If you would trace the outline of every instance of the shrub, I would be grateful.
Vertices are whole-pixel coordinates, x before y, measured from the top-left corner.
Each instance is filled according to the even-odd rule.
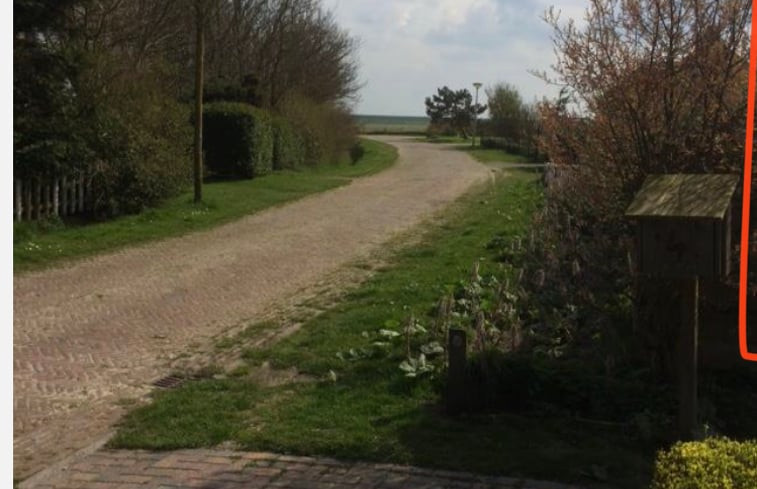
[[[613,377],[605,376],[601,365],[590,364],[568,359],[551,359],[540,356],[517,353],[507,353],[491,348],[471,355],[466,366],[465,394],[466,404],[463,409],[472,412],[487,411],[526,412],[545,415],[559,412],[566,415],[618,423],[630,423],[642,413],[652,413],[660,418],[657,428],[667,430],[665,415],[675,403],[667,390],[655,384],[646,372],[628,371]]]
[[[318,103],[301,96],[291,95],[278,107],[281,114],[290,121],[303,137],[305,148],[305,162],[309,165],[315,165],[327,162],[335,162],[348,151],[355,141],[357,133],[357,128],[351,114],[344,108],[338,105],[327,103]]]
[[[203,144],[206,166],[209,173],[222,176],[245,178],[252,178],[270,173],[273,168],[273,150],[274,142],[271,118],[266,112],[243,103],[219,102],[206,105],[203,115]]]
[[[575,165],[574,178],[547,190],[547,204],[535,227],[533,241],[539,249],[529,261],[538,266],[543,295],[552,294],[554,305],[572,305],[579,313],[571,331],[571,342],[605,355],[608,365],[639,358],[664,373],[669,370],[671,354],[667,324],[675,324],[679,318],[670,304],[677,299],[676,288],[650,288],[641,280],[632,279],[638,265],[633,259],[634,229],[624,213],[647,175],[658,173],[738,173],[743,160],[743,111],[749,60],[744,47],[748,35],[749,3],[732,4],[695,0],[680,12],[676,0],[629,2],[603,0],[591,3],[581,28],[565,22],[554,11],[546,17],[554,29],[555,48],[558,59],[557,77],[565,86],[555,102],[540,104],[543,131],[539,137],[554,164]],[[687,32],[665,40],[657,35],[662,25],[670,32]],[[702,8],[712,12],[706,16],[698,15]],[[592,344],[593,338],[600,338],[603,344]],[[635,39],[629,45],[619,39]],[[618,63],[605,63],[612,56]]]
[[[76,178],[83,176],[91,185],[92,214],[99,218],[137,212],[179,192],[189,182],[191,135],[188,110],[174,99],[168,80],[170,70],[162,63],[154,62],[139,69],[125,71],[120,68],[122,57],[100,50],[81,50],[77,48],[60,54],[62,71],[45,75],[37,71],[41,65],[30,66],[22,60],[30,80],[36,80],[33,85],[19,84],[14,126],[14,173],[21,178]]]
[[[96,156],[81,173],[92,178],[93,213],[99,218],[140,212],[181,191],[190,181],[191,170],[190,157],[192,130],[188,122],[190,109],[176,101],[161,81],[161,66],[152,66],[160,75],[152,71],[132,73],[110,83],[107,90],[98,89],[100,81],[96,73],[90,73],[81,88],[93,94],[89,102],[95,121],[90,127],[92,147]],[[110,58],[103,57],[99,62],[107,64]],[[80,172],[73,171],[73,177]]]
[[[301,166],[305,161],[305,142],[303,138],[287,120],[281,117],[275,117],[272,119],[273,137],[273,169],[278,170],[286,168],[292,169]]]
[[[711,438],[701,442],[678,443],[669,449],[658,454],[651,489],[735,489],[755,487],[757,483],[757,441],[738,442],[723,438]]]
[[[358,140],[350,149],[350,159],[353,165],[357,163],[365,154],[365,150],[361,143]]]

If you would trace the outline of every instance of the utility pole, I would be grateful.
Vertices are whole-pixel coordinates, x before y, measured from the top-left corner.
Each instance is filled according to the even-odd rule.
[[[473,131],[472,145],[475,149],[475,143],[477,132],[477,127],[478,105],[478,94],[479,90],[483,83],[478,82],[474,82],[473,85],[475,88],[474,118]]]
[[[202,151],[203,111],[204,40],[205,19],[206,9],[205,0],[195,0],[196,39],[195,54],[195,123],[194,146],[194,202],[198,203],[202,201],[202,178],[203,170]]]

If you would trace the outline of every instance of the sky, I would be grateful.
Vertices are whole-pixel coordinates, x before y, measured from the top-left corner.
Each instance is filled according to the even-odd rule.
[[[530,74],[529,70],[548,71],[555,60],[551,38],[551,29],[541,18],[550,5],[561,11],[561,22],[571,17],[580,23],[589,0],[323,0],[324,6],[334,12],[339,25],[360,41],[359,55],[360,73],[364,85],[353,111],[358,114],[425,116],[424,98],[436,92],[437,88],[446,85],[454,89],[467,88],[475,95],[474,82],[483,82],[478,101],[485,103],[484,89],[498,82],[507,82],[516,86],[525,101],[555,96],[558,90]]]

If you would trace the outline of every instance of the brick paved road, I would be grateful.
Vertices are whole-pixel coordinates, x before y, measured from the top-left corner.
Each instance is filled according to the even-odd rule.
[[[396,166],[375,176],[360,179],[347,186],[260,213],[210,231],[133,248],[52,270],[25,274],[14,279],[14,476],[23,478],[55,460],[91,443],[117,419],[123,410],[118,400],[145,395],[151,382],[165,374],[167,362],[173,356],[239,322],[260,316],[276,301],[314,283],[328,273],[380,246],[395,233],[411,227],[461,194],[474,183],[488,178],[490,171],[461,152],[399,138],[387,138],[400,149],[400,158]]]
[[[80,458],[25,482],[19,489],[135,489],[143,488],[160,489],[188,488],[203,489],[520,489],[579,489],[575,486],[538,481],[500,477],[489,477],[460,472],[438,471],[386,464],[348,463],[327,459],[281,456],[265,453],[252,453],[206,450],[187,450],[165,453],[138,451],[111,451],[105,450]]]

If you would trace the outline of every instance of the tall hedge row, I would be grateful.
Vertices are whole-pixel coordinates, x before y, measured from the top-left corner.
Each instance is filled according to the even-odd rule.
[[[273,139],[273,166],[274,170],[297,168],[305,163],[306,151],[306,144],[302,135],[285,119],[281,117],[275,117],[272,119]]]
[[[352,119],[346,111],[311,103],[287,104],[280,115],[274,115],[245,103],[235,102],[214,102],[205,105],[203,119],[203,144],[207,173],[214,176],[238,178],[252,178],[267,174],[274,170],[291,169],[304,165],[315,165],[328,161],[336,161],[354,144],[355,136]]]
[[[203,112],[203,147],[205,154],[205,163],[208,173],[220,176],[244,178],[252,178],[270,173],[273,169],[274,135],[271,116],[266,112],[246,104],[233,102],[219,102],[206,105]]]

